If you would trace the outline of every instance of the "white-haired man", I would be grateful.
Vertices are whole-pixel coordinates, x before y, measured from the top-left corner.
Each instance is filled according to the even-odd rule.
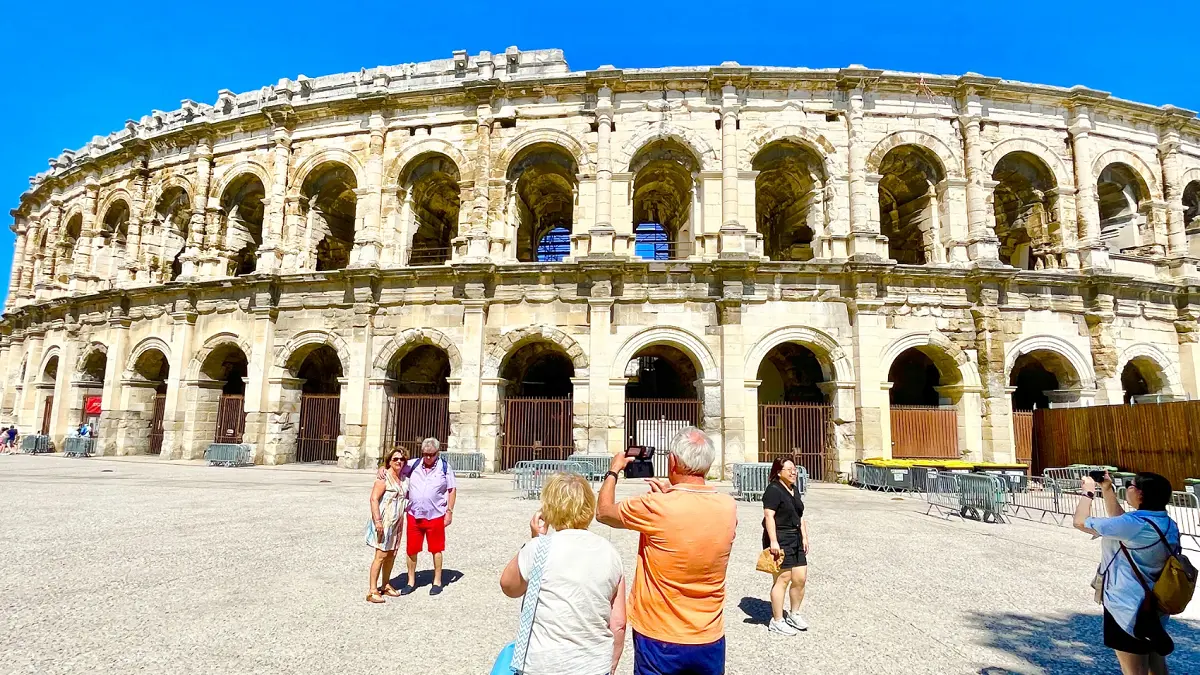
[[[596,520],[612,527],[640,532],[637,567],[628,606],[628,619],[634,630],[634,675],[665,675],[673,673],[721,675],[725,668],[725,644],[723,618],[727,566],[736,528],[736,506],[732,498],[706,483],[705,476],[716,459],[716,449],[707,435],[698,428],[688,426],[672,439],[668,452],[669,484],[650,480],[651,492],[619,502],[615,501],[616,483],[629,460],[623,452],[614,456],[599,492]]]
[[[445,546],[445,528],[451,524],[456,497],[456,484],[453,470],[443,458],[439,460],[440,442],[435,438],[426,438],[421,444],[421,457],[410,461],[407,467],[409,475],[407,522],[407,584],[401,590],[402,595],[414,591],[418,556],[427,538],[429,551],[433,556],[434,574],[430,594],[438,596],[443,590],[442,577],[443,553]]]

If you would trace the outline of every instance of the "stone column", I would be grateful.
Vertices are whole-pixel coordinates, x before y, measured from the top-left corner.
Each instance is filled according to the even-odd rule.
[[[722,479],[731,476],[731,464],[757,460],[757,447],[746,432],[747,420],[756,415],[756,401],[747,400],[744,373],[745,346],[744,341],[744,327],[742,323],[742,280],[724,280],[724,291],[722,300],[717,304],[720,321],[719,329],[721,338],[721,363],[722,422],[724,442],[722,446]],[[710,393],[706,387],[706,396]]]
[[[278,124],[274,130],[271,154],[271,168],[272,172],[270,190],[266,205],[264,221],[263,244],[259,249],[256,271],[260,273],[272,273],[280,268],[286,240],[286,214],[287,178],[290,159],[291,131],[286,127]]]
[[[615,347],[611,332],[613,299],[605,295],[599,297],[595,285],[602,282],[594,282],[592,293],[593,297],[589,298],[589,370],[591,381],[588,389],[590,420],[588,436],[588,454],[609,454],[609,365],[611,360],[610,347]],[[603,292],[611,293],[611,282],[605,278]]]
[[[186,279],[198,277],[201,272],[200,266],[202,259],[206,258],[209,251],[206,236],[206,230],[209,200],[209,184],[211,179],[212,149],[211,139],[203,138],[198,141],[193,155],[196,165],[195,193],[193,197],[192,211],[189,224],[189,234],[184,254],[180,257],[182,270],[180,277]]]
[[[351,265],[357,267],[378,266],[382,250],[382,240],[380,234],[382,195],[383,156],[386,130],[383,114],[375,113],[370,116],[369,123],[370,130],[369,155],[366,167],[366,185],[355,191],[358,196],[353,250],[351,254]]]
[[[478,379],[479,398],[477,403],[479,410],[476,439],[477,446],[475,449],[483,455],[486,469],[490,472],[498,472],[501,462],[502,429],[503,421],[503,402],[508,381],[497,376]]]
[[[745,258],[747,254],[746,245],[746,229],[739,221],[739,204],[738,183],[739,173],[737,164],[738,156],[737,129],[740,106],[736,87],[726,84],[722,89],[721,124],[722,164],[721,187],[722,203],[721,214],[722,218],[719,233],[719,255],[723,257]]]
[[[986,174],[983,167],[982,141],[980,131],[981,118],[977,113],[959,117],[966,162],[966,176],[967,256],[976,265],[998,264],[999,241],[991,225],[992,214],[989,208],[989,190],[986,184],[991,183],[991,177]],[[978,103],[978,96],[973,96],[971,106],[972,112]]]
[[[1163,135],[1158,151],[1162,169],[1164,199],[1166,203],[1167,239],[1167,253],[1173,256],[1186,255],[1188,251],[1188,244],[1185,232],[1184,217],[1185,208],[1182,203],[1182,194],[1184,186],[1180,184],[1180,136],[1177,129],[1171,128]]]
[[[82,214],[81,233],[72,255],[72,271],[70,275],[69,289],[73,293],[84,293],[90,290],[92,277],[89,273],[92,262],[92,248],[96,233],[96,212],[98,204],[99,180],[94,174],[85,179],[84,198],[84,204]]]
[[[96,455],[112,455],[118,453],[118,435],[119,427],[123,420],[123,412],[121,408],[122,392],[122,375],[128,358],[129,334],[132,321],[122,313],[120,305],[116,305],[109,320],[108,345],[104,383],[102,389],[102,411],[99,419],[95,449]]]
[[[345,468],[367,468],[366,431],[369,420],[368,382],[371,378],[374,332],[374,314],[376,307],[372,301],[370,279],[364,277],[354,290],[356,294],[353,324],[347,341],[352,347],[350,351],[350,363],[344,364],[348,384],[342,390],[343,425],[345,438],[345,451],[339,455],[339,465]]]
[[[481,369],[484,359],[487,301],[481,297],[463,300],[464,313],[463,317],[462,368],[460,378],[459,393],[460,447],[465,451],[475,451],[481,449],[480,431],[481,419]],[[482,296],[483,288],[471,289],[473,295]],[[494,410],[488,414],[495,414]]]
[[[1096,180],[1092,173],[1093,154],[1090,135],[1092,130],[1091,109],[1085,106],[1079,106],[1074,109],[1069,131],[1073,150],[1076,187],[1076,209],[1078,222],[1080,262],[1084,268],[1106,269],[1110,266],[1106,247],[1100,242],[1100,226]]]
[[[465,248],[464,262],[488,262],[490,253],[490,230],[492,214],[490,199],[491,167],[491,136],[493,120],[491,103],[480,103],[477,108],[477,147],[474,192],[468,221],[469,228],[462,243]]]
[[[247,355],[248,363],[244,401],[245,425],[242,442],[251,446],[251,455],[256,463],[266,463],[266,437],[272,411],[269,386],[273,356],[277,311],[272,305],[272,297],[270,286],[264,283],[255,287],[254,306],[250,311],[253,318],[251,352]]]
[[[595,198],[595,217],[592,228],[588,231],[589,243],[589,255],[602,256],[612,255],[614,251],[614,230],[612,223],[613,176],[611,158],[611,139],[613,118],[612,91],[609,87],[602,87],[598,90],[596,110],[597,132],[597,152]],[[591,387],[592,394],[596,393],[596,387]]]
[[[1089,343],[1097,388],[1096,394],[1101,404],[1121,404],[1123,400],[1123,390],[1118,369],[1118,355],[1113,332],[1113,324],[1116,317],[1115,310],[1114,296],[1100,291],[1093,299],[1092,305],[1085,311],[1084,316],[1089,333]],[[1087,374],[1080,374],[1081,378]]]
[[[10,311],[15,307],[19,288],[23,285],[22,273],[26,271],[27,222],[24,217],[19,216],[15,218],[14,229],[16,236],[13,252],[12,267],[10,275],[10,282],[4,310]]]
[[[848,153],[850,196],[850,222],[849,253],[852,258],[874,258],[880,255],[877,245],[879,234],[877,179],[870,182],[866,167],[866,161],[869,150],[866,138],[863,104],[864,93],[860,87],[848,91]]]
[[[1179,310],[1175,323],[1179,343],[1181,383],[1184,391],[1193,400],[1200,400],[1200,302],[1194,301]]]
[[[24,348],[26,368],[20,399],[16,402],[17,406],[15,412],[18,428],[27,433],[31,432],[36,433],[40,429],[41,421],[40,416],[41,410],[37,408],[41,402],[35,385],[40,382],[42,376],[41,363],[43,356],[44,332],[36,330],[26,335]]]
[[[129,232],[126,244],[125,264],[122,273],[122,281],[145,281],[140,273],[144,262],[141,248],[142,232],[144,225],[149,186],[149,172],[146,166],[149,160],[147,156],[143,156],[139,159],[140,165],[134,183],[129,224]]]
[[[184,304],[179,304],[171,314],[171,331],[169,369],[163,423],[163,438],[161,454],[162,459],[191,459],[185,454],[191,450],[185,447],[185,415],[188,409],[186,395],[191,387],[187,386],[187,368],[193,355],[192,346],[196,320],[198,316],[194,309]]]

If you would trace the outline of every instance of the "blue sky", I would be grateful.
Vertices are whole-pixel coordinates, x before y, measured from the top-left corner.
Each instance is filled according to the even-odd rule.
[[[1062,86],[1082,84],[1133,100],[1200,110],[1200,3],[1196,0],[1053,2],[876,2],[652,2],[468,3],[236,2],[121,4],[66,1],[6,5],[0,25],[0,127],[5,135],[0,158],[0,202],[3,206],[0,287],[7,288],[13,241],[10,215],[32,175],[47,168],[46,160],[156,109],[173,110],[186,98],[213,104],[218,89],[245,91],[301,74],[314,76],[375,66],[448,57],[454,49],[501,51],[508,46],[563,49],[572,69],[717,64],[728,59],[746,65],[837,67],[859,62],[870,67],[952,74],[968,72]]]

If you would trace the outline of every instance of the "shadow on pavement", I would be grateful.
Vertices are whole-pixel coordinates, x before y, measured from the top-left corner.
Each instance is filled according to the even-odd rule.
[[[746,596],[739,602],[739,607],[746,616],[742,623],[753,624],[768,625],[772,616],[770,602],[767,600],[750,596]]]
[[[433,577],[433,570],[417,570],[415,577],[415,587],[418,588],[432,585]],[[460,580],[465,575],[460,571],[447,568],[443,568],[442,576],[443,586],[449,586]],[[395,573],[391,582],[394,587],[399,588],[398,584],[403,584],[406,580],[408,573],[402,570],[398,573]]]
[[[977,613],[968,617],[968,621],[986,634],[984,645],[1011,654],[1046,673],[1061,674],[1108,672],[1119,672],[1115,654],[1103,645],[1101,615],[1076,613],[1057,617],[1033,617],[1012,613],[983,614]],[[1194,622],[1173,620],[1167,626],[1175,644],[1175,650],[1166,660],[1172,673],[1200,673],[1200,625]],[[989,666],[979,670],[980,675],[1016,675],[1031,671]]]

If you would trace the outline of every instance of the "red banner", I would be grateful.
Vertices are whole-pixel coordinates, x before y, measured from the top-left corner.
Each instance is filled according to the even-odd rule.
[[[100,415],[102,410],[101,404],[102,398],[101,396],[87,396],[84,401],[85,413],[87,415]]]

